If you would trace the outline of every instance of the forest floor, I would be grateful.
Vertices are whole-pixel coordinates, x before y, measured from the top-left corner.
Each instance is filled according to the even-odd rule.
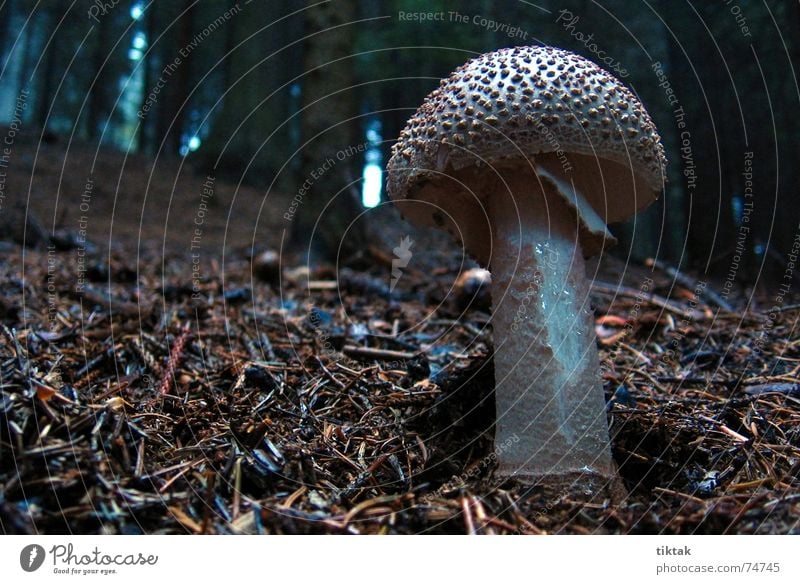
[[[782,310],[770,311],[774,297],[722,309],[705,293],[715,284],[681,285],[661,270],[605,259],[596,271],[593,295],[614,457],[627,493],[621,500],[582,500],[573,493],[494,478],[492,334],[486,290],[461,291],[453,285],[466,266],[447,244],[423,245],[391,291],[392,245],[375,244],[345,265],[305,268],[300,261],[286,260],[278,274],[253,260],[253,240],[263,248],[280,246],[279,221],[286,199],[277,198],[258,218],[264,193],[215,181],[214,210],[204,217],[201,261],[193,271],[191,235],[205,178],[165,165],[154,170],[147,201],[140,186],[151,177],[152,163],[129,159],[122,174],[122,154],[102,152],[92,176],[87,246],[79,241],[82,199],[94,151],[48,145],[40,151],[20,145],[8,183],[18,192],[31,192],[31,206],[50,230],[52,219],[60,230],[59,247],[31,249],[0,241],[0,529],[10,533],[793,533],[800,517],[800,349],[796,331],[799,308],[783,297]],[[54,193],[69,201],[66,214],[53,207]],[[386,241],[399,241],[403,233],[386,227]]]

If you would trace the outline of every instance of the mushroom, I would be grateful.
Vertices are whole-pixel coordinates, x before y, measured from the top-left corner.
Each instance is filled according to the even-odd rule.
[[[253,274],[260,280],[275,286],[280,285],[281,271],[281,259],[278,253],[273,250],[267,249],[257,254],[252,261],[252,266]]]
[[[496,410],[495,445],[499,477],[513,477],[528,483],[558,479],[599,484],[615,477],[584,259],[615,243],[605,224],[626,219],[656,200],[663,188],[666,161],[656,128],[639,100],[613,76],[585,58],[558,48],[538,46],[503,49],[480,56],[461,66],[426,98],[400,135],[387,166],[388,193],[403,215],[419,224],[444,228],[462,242],[468,252],[491,271]]]
[[[456,280],[453,289],[455,299],[455,303],[459,310],[464,311],[469,309],[482,310],[488,310],[490,306],[489,289],[491,282],[491,278],[490,274],[487,270],[480,268],[471,268],[462,272]]]

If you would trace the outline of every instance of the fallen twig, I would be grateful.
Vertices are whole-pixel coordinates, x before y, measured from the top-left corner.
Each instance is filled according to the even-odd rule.
[[[693,292],[700,289],[700,295],[711,303],[729,312],[733,311],[732,306],[720,296],[707,284],[701,287],[696,279],[690,277],[686,274],[660,260],[650,258],[645,261],[645,265],[649,267],[658,269],[674,279],[679,284],[685,288]]]
[[[184,357],[184,349],[191,336],[191,329],[187,324],[182,330],[175,342],[172,348],[166,370],[159,386],[159,395],[162,396],[168,394],[177,370],[181,363]]]

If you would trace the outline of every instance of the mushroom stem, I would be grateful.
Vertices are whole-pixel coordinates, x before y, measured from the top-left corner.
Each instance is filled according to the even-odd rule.
[[[549,181],[511,173],[489,198],[489,214],[493,233],[491,258],[497,418],[496,443],[499,475],[529,482],[556,475],[566,480],[595,477],[600,479],[614,477],[602,384],[583,256],[579,243],[580,222],[568,196]]]

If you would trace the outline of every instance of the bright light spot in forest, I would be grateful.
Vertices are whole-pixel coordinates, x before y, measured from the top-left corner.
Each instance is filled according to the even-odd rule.
[[[362,201],[363,207],[371,208],[375,207],[380,203],[382,186],[382,171],[380,165],[373,163],[369,163],[364,167],[363,174]]]
[[[144,49],[147,44],[145,35],[141,32],[137,32],[134,36],[132,43],[133,48],[138,49]]]
[[[179,152],[180,156],[185,157],[191,152],[196,151],[200,147],[202,140],[196,135],[187,138],[185,134],[182,139],[183,143],[180,147]]]
[[[131,7],[130,12],[131,17],[135,20],[139,20],[141,16],[142,16],[144,12],[144,8],[140,3],[136,3]]]
[[[740,225],[743,211],[743,202],[742,198],[738,195],[734,195],[731,200],[731,206],[733,217],[734,222],[738,225]]]
[[[365,165],[363,169],[362,198],[362,203],[365,208],[374,208],[381,202],[382,183],[382,155],[380,147],[380,143],[382,139],[381,132],[381,124],[380,120],[376,118],[372,118],[367,124],[366,135],[368,146],[365,156]]]

